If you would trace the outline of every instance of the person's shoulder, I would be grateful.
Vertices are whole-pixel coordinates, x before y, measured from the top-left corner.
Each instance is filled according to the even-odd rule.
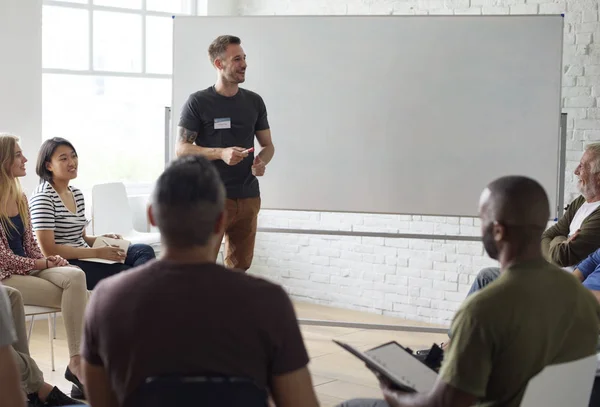
[[[253,292],[252,296],[262,299],[268,302],[273,301],[283,301],[287,302],[289,298],[285,290],[281,285],[268,280],[260,276],[249,274],[238,270],[225,268],[215,264],[215,266],[223,269],[222,271],[228,274],[233,281],[237,284],[244,287],[244,292]]]
[[[82,196],[84,196],[81,190],[78,188],[74,186],[69,186],[70,189],[73,194],[73,195],[78,196],[84,197]]]
[[[55,196],[55,192],[51,185],[45,181],[39,184],[33,192],[31,196],[30,201],[42,200],[47,199],[45,200],[51,199]]]
[[[126,300],[131,292],[133,292],[135,287],[139,287],[141,282],[148,280],[148,274],[152,272],[156,267],[157,260],[152,260],[144,264],[120,273],[102,279],[95,287],[92,295],[96,295],[103,298],[103,302],[107,299],[111,299],[111,303],[117,304],[121,300]]]
[[[192,100],[196,100],[210,98],[215,96],[215,93],[212,87],[213,86],[203,89],[199,90],[190,94],[189,97]]]
[[[129,269],[124,273],[119,273],[110,277],[112,278],[114,277],[112,284],[117,285],[136,285],[138,281],[147,280],[149,275],[161,269],[160,261],[157,258],[150,260],[143,264]]]
[[[478,315],[496,314],[499,310],[498,304],[502,304],[505,311],[507,307],[521,307],[539,288],[529,282],[538,279],[543,279],[547,289],[552,289],[554,293],[561,293],[561,299],[555,298],[556,301],[563,300],[569,303],[568,298],[576,298],[587,290],[571,273],[559,267],[544,260],[519,265],[504,271],[498,279],[476,294],[468,297],[463,303],[464,307],[468,307],[471,312]]]
[[[37,186],[33,193],[34,197],[35,195],[44,194],[51,194],[55,191],[54,190],[50,183],[46,181],[43,181]]]
[[[239,91],[240,93],[246,97],[254,100],[258,100],[262,101],[263,99],[257,92],[250,90],[246,88],[241,88],[240,86]]]
[[[581,283],[572,274],[572,273],[556,265],[543,260],[544,261],[535,262],[522,266],[522,268],[526,268],[525,272],[533,278],[542,278],[545,280],[549,287],[561,287],[561,291],[570,291],[571,293],[575,290],[585,290]],[[528,284],[523,284],[519,279],[508,279],[507,285],[526,290],[531,288]]]
[[[566,206],[565,210],[576,210],[578,209],[586,202],[584,197],[582,196],[584,195],[580,195],[574,199]]]
[[[482,321],[488,320],[487,315],[494,312],[498,307],[498,302],[500,299],[504,290],[505,283],[502,278],[504,276],[500,276],[497,280],[491,283],[482,290],[468,296],[462,303],[459,308],[460,314],[476,317],[480,317]]]
[[[211,265],[229,274],[233,278],[239,281],[240,284],[248,285],[250,287],[275,289],[281,286],[260,276],[247,273],[242,270],[226,268],[218,264]]]

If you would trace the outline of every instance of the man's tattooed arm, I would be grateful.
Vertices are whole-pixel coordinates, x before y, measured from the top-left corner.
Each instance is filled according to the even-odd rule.
[[[179,127],[179,134],[177,142],[176,154],[179,157],[187,155],[202,155],[206,157],[210,160],[217,160],[221,159],[222,148],[208,148],[200,146],[194,144],[198,137],[198,132],[181,127]]]
[[[198,136],[198,132],[192,131],[182,127],[180,127],[179,130],[179,138],[181,142],[189,143],[192,144],[194,143]]]

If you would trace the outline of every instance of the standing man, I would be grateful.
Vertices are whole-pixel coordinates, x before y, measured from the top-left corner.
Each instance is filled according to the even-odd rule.
[[[246,56],[241,46],[240,38],[228,34],[216,38],[208,48],[209,59],[218,73],[215,85],[190,95],[181,112],[176,153],[178,157],[189,155],[203,155],[214,163],[226,188],[226,207],[227,221],[225,231],[225,266],[246,271],[250,267],[253,257],[258,214],[261,206],[259,183],[256,177],[263,176],[267,165],[275,154],[264,101],[257,93],[238,87],[245,81],[246,63]],[[261,147],[260,153],[255,156],[253,149],[255,135]],[[215,261],[219,251],[220,243],[214,250]]]

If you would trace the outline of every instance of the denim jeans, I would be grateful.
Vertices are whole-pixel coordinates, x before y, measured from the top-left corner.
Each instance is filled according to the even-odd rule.
[[[489,267],[483,269],[479,272],[468,293],[467,292],[467,297],[480,290],[489,284],[497,279],[500,275],[500,269],[496,267]]]
[[[141,265],[156,258],[155,253],[151,246],[144,244],[134,244],[129,247],[124,265],[120,263],[109,264],[85,261],[86,260],[69,260],[70,264],[80,267],[86,275],[87,290],[93,290],[98,283],[103,279],[121,272]]]
[[[125,265],[132,267],[136,267],[146,263],[151,260],[156,258],[155,252],[152,247],[146,244],[134,244],[129,247],[125,261]]]

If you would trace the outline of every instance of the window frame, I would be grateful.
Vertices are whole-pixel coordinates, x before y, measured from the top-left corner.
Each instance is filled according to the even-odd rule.
[[[169,79],[172,85],[172,74],[167,74],[151,73],[147,72],[146,59],[146,45],[147,41],[146,24],[146,17],[151,16],[172,18],[177,15],[190,16],[198,15],[198,2],[195,0],[191,1],[189,13],[175,13],[147,10],[147,0],[141,0],[141,9],[122,8],[111,6],[107,6],[95,5],[93,0],[88,0],[87,4],[75,3],[57,0],[43,0],[42,7],[46,6],[61,7],[73,9],[88,10],[88,69],[75,69],[45,68],[42,60],[42,77],[46,74],[78,75],[92,77],[117,77],[134,78],[157,79]],[[140,72],[128,72],[97,70],[94,69],[94,11],[104,11],[138,15],[142,17],[141,32],[141,68]],[[150,194],[154,183],[130,182],[124,182],[129,195]],[[82,189],[91,189],[93,185],[81,185]],[[167,145],[161,145],[162,149]],[[165,108],[170,108],[170,106],[165,106]]]

